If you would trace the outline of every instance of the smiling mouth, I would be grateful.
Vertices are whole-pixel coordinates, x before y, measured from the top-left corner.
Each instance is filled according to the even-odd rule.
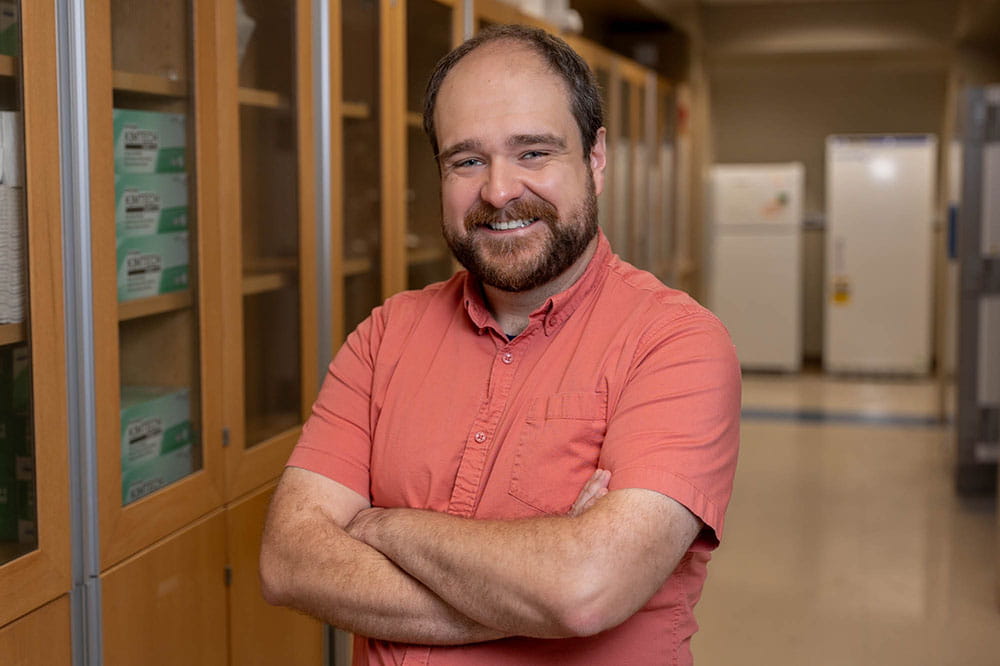
[[[499,222],[491,222],[486,224],[487,228],[496,231],[505,231],[524,228],[538,221],[540,218],[527,218],[525,219],[521,219]]]

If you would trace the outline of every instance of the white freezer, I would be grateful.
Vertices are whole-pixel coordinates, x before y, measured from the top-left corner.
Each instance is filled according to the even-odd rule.
[[[733,339],[742,368],[754,370],[798,371],[801,367],[802,345],[801,229],[804,169],[800,163],[721,165],[713,166],[710,193],[712,241],[709,265],[709,307],[726,325]]]
[[[932,296],[933,210],[937,142],[932,135],[875,136],[869,135],[844,135],[827,137],[827,229],[824,367],[831,372],[894,374],[925,374],[930,370],[931,352]]]

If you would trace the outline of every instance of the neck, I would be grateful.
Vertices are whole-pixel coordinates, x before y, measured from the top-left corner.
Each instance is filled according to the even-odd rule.
[[[529,322],[529,316],[545,303],[549,298],[571,287],[583,274],[596,251],[600,234],[593,238],[579,258],[568,268],[553,280],[534,289],[522,292],[507,292],[483,283],[483,290],[487,306],[505,334],[511,336],[518,335],[525,330]]]

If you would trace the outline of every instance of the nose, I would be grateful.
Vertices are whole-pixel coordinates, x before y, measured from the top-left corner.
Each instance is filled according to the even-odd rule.
[[[511,201],[520,197],[524,191],[524,186],[517,173],[516,167],[503,160],[495,160],[488,165],[486,172],[486,178],[483,184],[480,195],[482,200],[490,204],[495,208],[501,209]]]

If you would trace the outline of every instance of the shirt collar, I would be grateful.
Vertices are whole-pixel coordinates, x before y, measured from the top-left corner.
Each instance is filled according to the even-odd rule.
[[[539,320],[545,334],[549,336],[565,322],[608,273],[611,254],[610,245],[602,230],[598,230],[598,245],[585,271],[576,282],[567,289],[551,297],[530,316],[529,329],[534,327]],[[480,282],[466,273],[463,291],[463,303],[470,319],[481,334],[492,328],[503,334],[486,305]]]

